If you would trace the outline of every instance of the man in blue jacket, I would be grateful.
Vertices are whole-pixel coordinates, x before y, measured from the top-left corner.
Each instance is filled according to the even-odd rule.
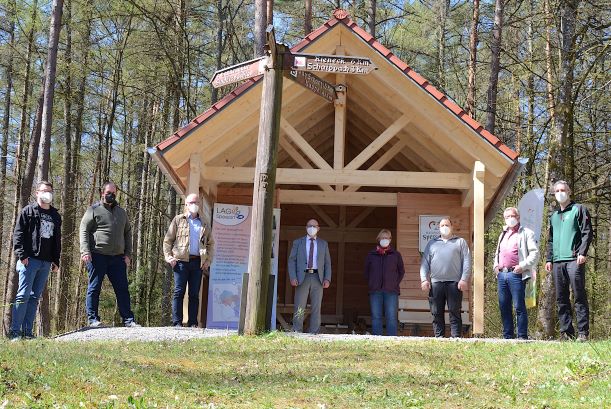
[[[315,334],[319,332],[321,320],[321,309],[323,290],[330,286],[331,278],[331,262],[328,243],[324,240],[317,237],[320,227],[317,220],[311,218],[306,225],[307,235],[294,241],[288,261],[288,269],[291,286],[296,287],[295,293],[293,323],[293,331],[302,332],[308,296],[310,297],[311,309],[309,332]]]
[[[37,184],[36,197],[36,202],[25,206],[21,211],[14,230],[13,248],[18,261],[16,266],[19,276],[19,285],[12,311],[12,318],[11,327],[8,335],[10,339],[33,338],[33,325],[40,297],[46,285],[49,272],[58,270],[61,250],[61,217],[56,209],[51,204],[53,197],[53,187],[51,183],[42,181]]]

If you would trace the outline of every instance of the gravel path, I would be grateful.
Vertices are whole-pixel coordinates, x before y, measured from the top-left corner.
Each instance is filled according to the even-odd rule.
[[[121,327],[108,327],[92,328],[86,327],[77,331],[58,336],[54,339],[61,341],[143,341],[147,342],[170,341],[183,341],[194,339],[221,337],[236,335],[238,331],[232,330],[225,330],[190,328],[156,327],[127,328]],[[456,342],[475,343],[480,342],[503,343],[516,343],[535,342],[532,340],[509,340],[493,338],[441,338],[419,337],[387,337],[368,335],[334,334],[320,334],[316,335],[296,333],[284,333],[288,336],[301,339],[325,342],[348,341],[429,341],[434,339],[440,342]]]

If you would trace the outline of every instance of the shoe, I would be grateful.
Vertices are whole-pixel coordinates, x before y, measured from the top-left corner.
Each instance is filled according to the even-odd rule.
[[[28,335],[24,335],[24,339],[28,340],[32,340],[36,339],[36,336],[32,334],[26,334]]]
[[[124,327],[131,328],[137,328],[142,326],[136,323],[136,322],[132,320],[133,321],[129,321],[125,322]]]
[[[572,341],[574,340],[574,336],[570,334],[564,332],[560,334],[560,341]]]
[[[528,340],[528,337],[518,337],[517,340],[525,341]]]
[[[173,326],[175,329],[179,329],[183,328],[181,323],[176,323],[178,324],[173,324]]]
[[[20,341],[22,338],[21,334],[16,332],[10,331],[8,335],[7,334],[8,339],[12,342]]]
[[[200,327],[196,324],[194,324],[189,327],[191,328],[198,328]]]
[[[89,327],[96,328],[102,326],[102,322],[100,320],[94,319],[89,321]]]
[[[577,338],[577,342],[587,342],[589,337],[588,338],[588,334],[583,333],[579,333]]]

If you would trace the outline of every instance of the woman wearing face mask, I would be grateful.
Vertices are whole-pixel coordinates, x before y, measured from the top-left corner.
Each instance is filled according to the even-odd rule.
[[[372,335],[383,335],[383,316],[386,321],[386,336],[397,336],[398,318],[398,299],[400,292],[400,284],[405,273],[404,266],[401,254],[390,246],[392,238],[391,232],[387,229],[382,229],[377,236],[377,245],[375,249],[369,252],[366,259],[364,275],[368,284],[372,321]]]
[[[531,278],[532,268],[536,265],[539,254],[533,231],[520,225],[519,211],[514,207],[508,207],[503,213],[505,224],[499,238],[494,260],[494,270],[497,276],[499,305],[503,326],[503,335],[505,339],[514,339],[514,328],[513,307],[516,311],[517,325],[517,333],[518,339],[528,339],[528,317],[525,302],[525,289],[527,280]]]

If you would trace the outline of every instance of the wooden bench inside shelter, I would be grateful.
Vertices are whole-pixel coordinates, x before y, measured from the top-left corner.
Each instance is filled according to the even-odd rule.
[[[420,336],[433,335],[432,328],[432,323],[433,319],[428,300],[420,299],[403,299],[399,298],[399,304],[398,315],[401,335]],[[461,307],[461,314],[463,330],[463,336],[470,336],[471,324],[469,310],[469,301],[463,301]],[[446,334],[449,334],[449,314],[446,305],[445,314]]]

